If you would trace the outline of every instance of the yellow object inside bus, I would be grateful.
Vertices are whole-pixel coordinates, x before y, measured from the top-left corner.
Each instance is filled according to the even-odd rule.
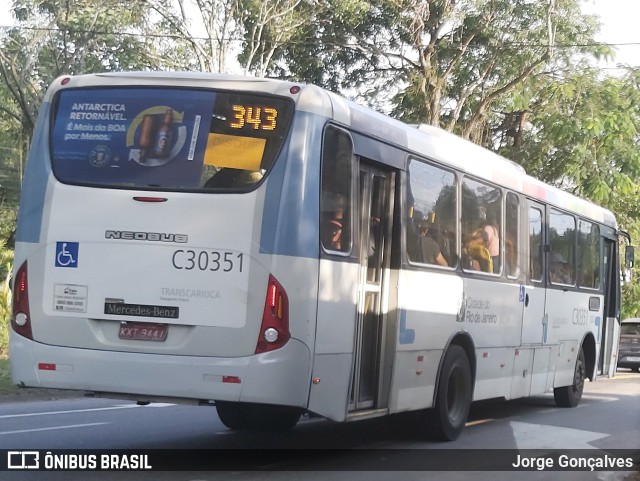
[[[219,167],[226,167],[254,171],[260,170],[263,155],[266,143],[266,139],[241,136],[235,136],[216,133],[209,133],[204,160],[204,164]]]

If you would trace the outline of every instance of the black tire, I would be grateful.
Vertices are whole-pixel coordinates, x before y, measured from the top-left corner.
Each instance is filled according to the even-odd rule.
[[[453,345],[447,350],[442,366],[437,390],[435,407],[433,412],[434,432],[438,439],[444,441],[452,441],[458,438],[465,426],[468,416],[472,398],[472,375],[469,360],[463,348],[457,345]]]
[[[277,405],[252,404],[248,404],[250,424],[250,428],[254,429],[263,430],[284,431],[292,429],[297,423],[302,413],[301,409]]]
[[[282,431],[291,429],[296,425],[302,413],[302,410],[286,406],[257,404],[251,403],[240,403],[224,402],[218,401],[216,404],[219,418],[228,429],[237,430],[249,429],[256,430],[267,430]]]
[[[223,424],[231,430],[239,430],[248,428],[246,412],[244,408],[245,404],[239,403],[217,401],[215,403],[218,415]]]
[[[554,398],[557,406],[562,407],[576,407],[579,403],[582,397],[586,375],[586,366],[584,353],[581,347],[578,354],[574,371],[573,385],[560,387],[554,389]]]

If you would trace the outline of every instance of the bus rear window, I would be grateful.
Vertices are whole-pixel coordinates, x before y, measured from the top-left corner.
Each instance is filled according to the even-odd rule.
[[[57,99],[51,137],[51,153],[54,173],[59,180],[66,183],[107,187],[167,190],[248,190],[266,174],[278,154],[291,124],[293,105],[288,99],[261,95],[200,90],[148,88],[92,88],[61,91]]]

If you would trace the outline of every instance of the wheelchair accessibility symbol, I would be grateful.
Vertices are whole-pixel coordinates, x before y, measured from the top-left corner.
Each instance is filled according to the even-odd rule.
[[[57,267],[78,268],[78,260],[79,242],[56,242],[56,253],[55,266]]]

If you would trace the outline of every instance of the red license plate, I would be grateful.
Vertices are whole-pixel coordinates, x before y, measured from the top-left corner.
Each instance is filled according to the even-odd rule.
[[[119,339],[150,341],[162,342],[166,340],[168,331],[168,326],[165,324],[129,322],[125,323],[121,323],[119,330]]]

